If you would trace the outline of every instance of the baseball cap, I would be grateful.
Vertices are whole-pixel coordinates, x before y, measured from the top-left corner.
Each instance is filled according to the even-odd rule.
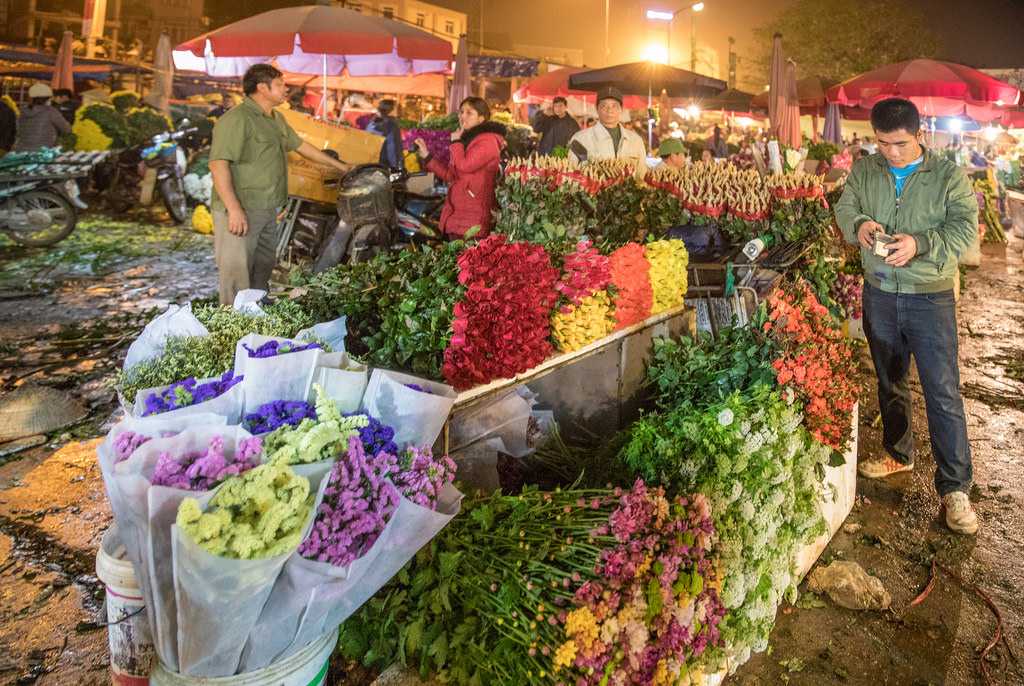
[[[600,90],[597,95],[597,104],[606,99],[615,99],[621,106],[623,103],[623,95],[621,91],[614,87],[608,87]]]

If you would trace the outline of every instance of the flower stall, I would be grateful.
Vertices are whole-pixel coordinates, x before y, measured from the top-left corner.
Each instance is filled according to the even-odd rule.
[[[515,160],[500,188],[497,231],[483,240],[414,247],[320,273],[265,305],[175,307],[150,324],[130,350],[117,387],[127,413],[98,451],[118,529],[145,595],[160,670],[200,677],[227,676],[274,667],[339,630],[338,651],[377,670],[398,662],[453,684],[708,684],[766,648],[775,615],[852,507],[856,456],[856,393],[851,342],[841,330],[853,285],[838,277],[827,250],[830,217],[816,177],[770,177],[699,164],[678,174],[656,169],[642,184],[629,164]],[[799,246],[803,257],[759,294],[746,326],[722,324],[714,336],[698,332],[687,300],[691,255],[670,228],[679,224],[718,227],[735,250],[755,236]],[[472,424],[477,437],[535,421],[537,399],[550,405],[556,429],[516,453],[516,472],[469,496],[474,469],[459,451]],[[459,441],[448,441],[452,425],[464,430]]]

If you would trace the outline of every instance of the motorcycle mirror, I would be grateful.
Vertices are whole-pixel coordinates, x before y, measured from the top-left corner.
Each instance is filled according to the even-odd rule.
[[[187,118],[183,118],[179,124],[179,128],[183,129],[188,127],[191,123],[189,119],[186,117]]]

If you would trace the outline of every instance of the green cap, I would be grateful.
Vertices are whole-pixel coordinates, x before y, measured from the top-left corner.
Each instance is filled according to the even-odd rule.
[[[669,137],[662,140],[658,149],[658,155],[661,157],[665,157],[672,154],[677,153],[685,154],[687,152],[682,142],[679,138]]]

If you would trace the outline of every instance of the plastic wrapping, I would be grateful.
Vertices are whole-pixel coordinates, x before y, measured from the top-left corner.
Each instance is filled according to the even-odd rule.
[[[244,345],[254,350],[269,341],[294,342],[294,339],[248,334],[238,341],[235,349],[234,368],[235,374],[245,376],[241,384],[244,389],[242,415],[253,412],[263,405],[277,400],[294,401],[306,401],[309,396],[315,370],[324,351],[316,348],[264,358],[250,357]]]
[[[500,438],[502,442],[502,451],[514,457],[522,457],[533,451],[528,445],[527,434],[531,412],[532,394],[526,398],[516,388],[507,393],[488,402],[481,403],[454,414],[450,424],[450,441],[453,453],[483,439]]]
[[[384,530],[367,553],[345,568],[303,558],[297,551],[288,560],[250,636],[241,664],[242,671],[259,669],[299,651],[315,639],[340,625],[393,577],[418,551],[444,528],[459,511],[463,494],[449,484],[440,494],[436,511],[417,505],[402,496]]]
[[[368,382],[369,373],[366,365],[352,360],[345,352],[322,353],[314,374],[313,383],[322,387],[329,398],[335,401],[341,413],[350,413],[358,410]],[[309,402],[313,402],[314,394],[311,390]]]
[[[334,320],[323,322],[302,330],[296,334],[296,338],[302,340],[316,340],[327,344],[336,353],[345,352],[345,341],[347,334],[347,318],[343,316]]]
[[[411,444],[418,446],[432,446],[439,435],[455,401],[456,394],[453,388],[447,385],[396,372],[374,368],[361,403],[361,409],[385,424],[394,428],[396,433],[394,440],[400,447]],[[425,393],[410,388],[406,384],[413,384],[425,389]]]
[[[261,308],[258,303],[267,295],[267,291],[256,289],[244,289],[236,294],[235,298],[232,305],[234,310],[247,314],[257,316],[265,316],[266,313]]]
[[[232,559],[213,555],[193,541],[175,525],[171,527],[173,571],[178,624],[177,631],[179,673],[194,677],[218,677],[234,675],[238,670],[243,648],[285,563],[293,553],[295,549],[271,558],[248,560]],[[312,525],[313,517],[323,496],[331,466],[329,461],[292,467],[295,473],[308,478],[316,494],[304,530],[303,539]],[[202,507],[206,508],[215,491],[198,498]],[[264,648],[256,645],[253,658],[262,659]]]
[[[148,323],[139,336],[128,348],[123,368],[127,370],[144,361],[158,357],[163,353],[167,337],[209,336],[208,329],[191,313],[191,304],[183,306],[170,305],[167,310]]]
[[[174,437],[153,439],[139,447],[129,458],[115,466],[112,482],[119,493],[121,516],[115,515],[128,556],[135,567],[148,607],[147,612],[157,653],[163,663],[173,669],[177,667],[176,636],[176,616],[173,571],[169,563],[172,549],[170,531],[176,517],[178,506],[185,497],[201,497],[209,492],[196,492],[161,486],[154,486],[151,482],[160,453],[167,452],[176,457],[206,450],[214,436],[224,436],[224,455],[233,459],[238,442],[251,437],[242,427],[207,424],[186,429]]]
[[[160,417],[166,419],[190,416],[208,413],[225,417],[228,424],[236,424],[240,421],[244,405],[244,381],[237,383],[224,393],[209,400],[166,412],[148,416],[147,419]],[[142,418],[145,411],[145,400],[151,393],[160,393],[174,384],[140,390],[137,395],[134,406],[130,411],[131,417]],[[198,380],[198,384],[221,379],[220,375]]]

